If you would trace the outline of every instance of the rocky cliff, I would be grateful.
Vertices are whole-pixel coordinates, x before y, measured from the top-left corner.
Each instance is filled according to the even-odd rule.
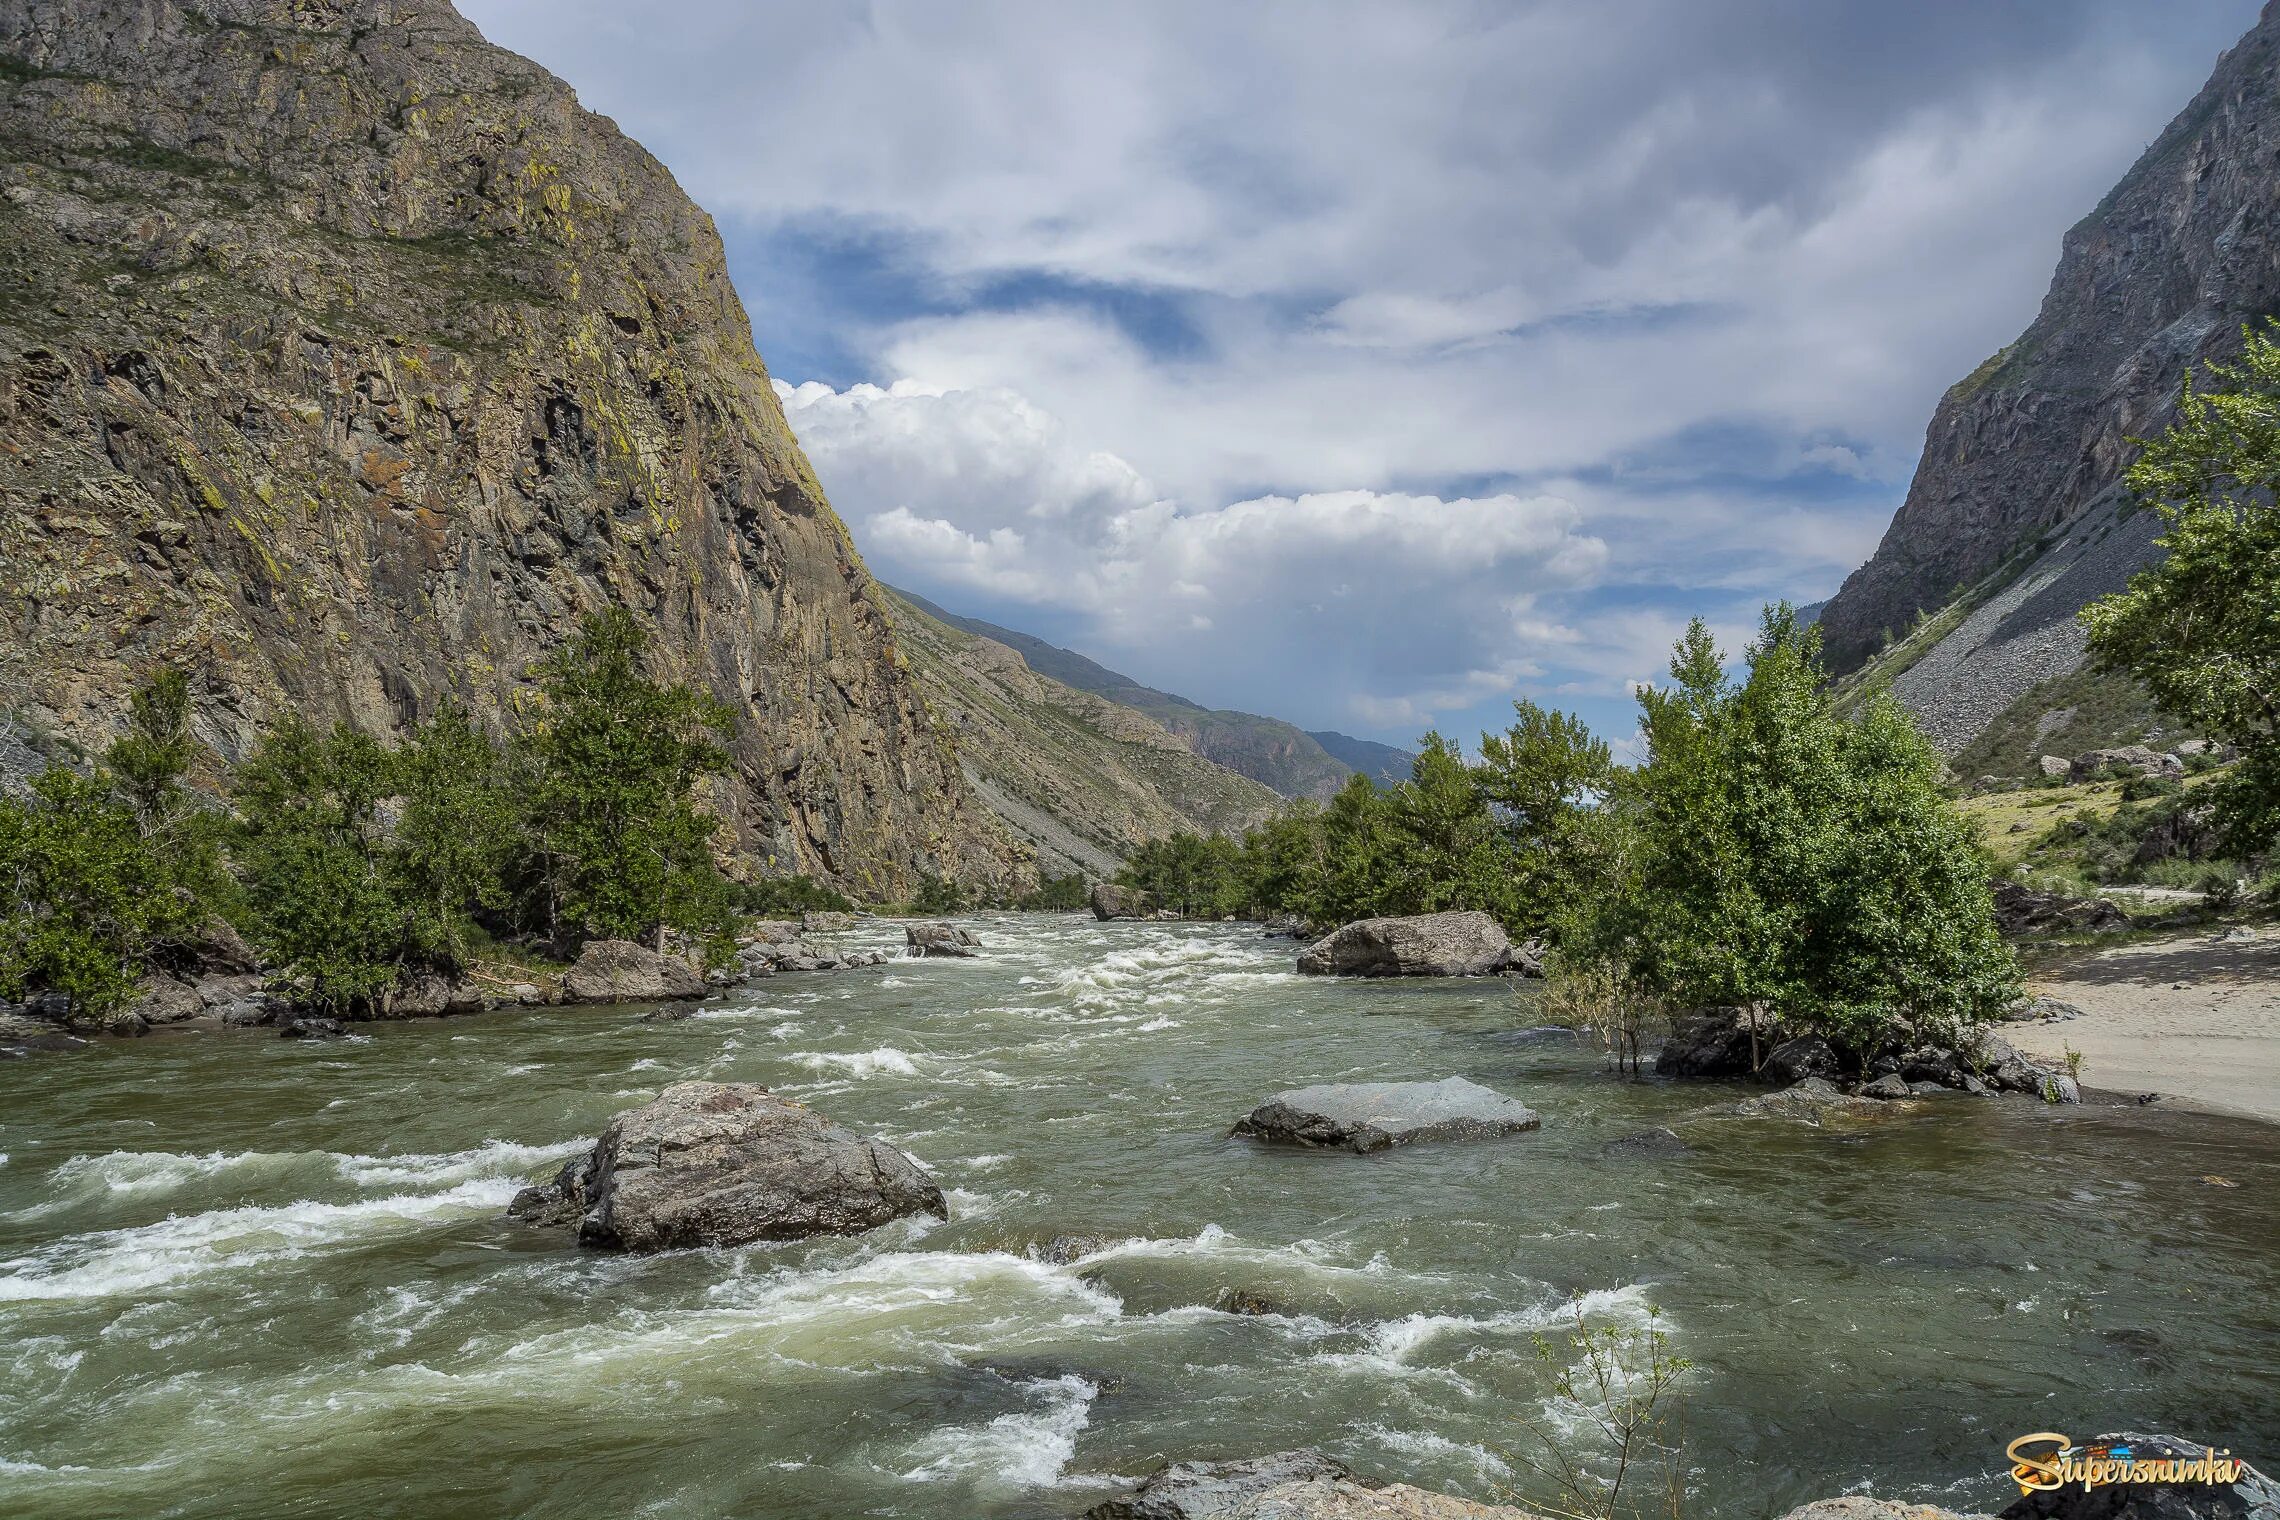
[[[932,713],[954,736],[967,778],[1010,835],[1028,845],[1041,872],[1110,877],[1135,846],[1178,830],[1233,834],[1272,815],[1283,802],[1270,788],[1196,753],[1189,743],[1144,713],[1042,674],[1010,645],[951,625],[919,598],[889,592],[899,639]]]
[[[2165,426],[2188,366],[2237,351],[2241,326],[2280,308],[2280,13],[2268,6],[2256,27],[2220,60],[2209,82],[2097,208],[2066,235],[2058,268],[2039,315],[2025,333],[1952,388],[1937,407],[1910,491],[1874,556],[1848,579],[1819,618],[1834,669],[1859,668],[1926,614],[1941,614],[1899,662],[1917,675],[1899,694],[1931,719],[1949,749],[1967,743],[2039,685],[2065,680],[2080,662],[2082,639],[2072,615],[2084,602],[2118,587],[2149,553],[2155,525],[2129,512],[2119,477],[2136,452],[2127,441]]]
[[[901,666],[876,590],[784,422],[709,221],[659,164],[540,68],[487,42],[442,0],[0,0],[0,692],[26,725],[97,745],[117,731],[126,690],[162,660],[193,669],[197,731],[225,760],[243,754],[264,718],[288,709],[390,732],[454,699],[495,717],[527,701],[521,672],[589,610],[622,602],[654,629],[657,673],[706,686],[735,708],[734,777],[714,798],[742,859],[892,896],[926,870],[980,883],[1019,873],[1011,848],[975,803]]]

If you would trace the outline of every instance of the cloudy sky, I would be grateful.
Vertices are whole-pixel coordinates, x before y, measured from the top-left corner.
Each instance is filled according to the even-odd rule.
[[[1551,0],[1547,3],[748,3],[744,0],[460,0],[489,36],[544,63],[656,153],[718,221],[762,350],[820,477],[877,574],[959,610],[1037,633],[1191,698],[1404,743],[1433,723],[1468,739],[1525,694],[1629,733],[1628,682],[1652,676],[1692,612],[1738,640],[1765,599],[1819,600],[1870,550],[1903,493],[1936,397],[2032,318],[2067,227],[2091,209],[2255,18],[2252,1]]]

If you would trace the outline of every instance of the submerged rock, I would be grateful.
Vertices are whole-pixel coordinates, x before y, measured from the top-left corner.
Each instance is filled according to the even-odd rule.
[[[933,956],[970,957],[975,955],[979,942],[975,936],[961,927],[943,922],[923,922],[906,925],[906,946],[909,954],[921,957]]]
[[[1836,1120],[1882,1118],[1900,1110],[1904,1105],[1846,1093],[1822,1078],[1810,1078],[1780,1091],[1750,1098],[1732,1106],[1727,1112],[1738,1117],[1769,1117],[1786,1119],[1817,1127]]]
[[[334,1018],[310,1015],[294,1018],[283,1024],[279,1031],[279,1038],[299,1040],[347,1038],[348,1030],[342,1022]]]
[[[605,940],[588,942],[574,967],[562,978],[566,1001],[585,1003],[613,1003],[702,997],[708,987],[702,975],[686,962],[629,941]]]
[[[537,1224],[577,1224],[580,1244],[638,1252],[860,1233],[914,1212],[948,1218],[944,1195],[924,1169],[899,1149],[832,1124],[811,1109],[753,1084],[675,1083],[649,1104],[616,1115],[588,1155],[568,1161],[552,1183],[526,1189],[510,1204],[510,1214]]]
[[[1094,885],[1090,895],[1090,905],[1096,919],[1103,921],[1118,919],[1134,919],[1152,916],[1154,909],[1148,894],[1137,889],[1106,882]]]
[[[1087,1510],[1082,1520],[1536,1520],[1529,1512],[1510,1507],[1489,1505],[1359,1476],[1341,1462],[1317,1451],[1301,1450],[1235,1461],[1170,1463],[1150,1476],[1132,1493]]]
[[[1485,912],[1446,912],[1415,916],[1374,918],[1347,924],[1308,947],[1298,958],[1297,969],[1302,974],[1378,976],[1477,976],[1503,971],[1513,962],[1514,948],[1503,928]]]
[[[1657,1159],[1692,1154],[1695,1148],[1669,1128],[1658,1127],[1623,1136],[1609,1142],[1603,1148],[1603,1154],[1611,1158],[1626,1159]]]
[[[1434,1082],[1337,1083],[1311,1086],[1275,1094],[1235,1125],[1232,1133],[1268,1141],[1367,1152],[1419,1141],[1491,1138],[1540,1128],[1540,1115],[1515,1100],[1461,1077]]]

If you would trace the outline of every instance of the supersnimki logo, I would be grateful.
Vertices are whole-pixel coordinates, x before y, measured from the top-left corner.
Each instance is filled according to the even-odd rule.
[[[2078,1446],[2064,1434],[2041,1432],[2018,1437],[2006,1449],[2011,1476],[2024,1495],[2080,1483],[2084,1490],[2124,1484],[2198,1484],[2229,1487],[2239,1481],[2248,1465],[2225,1450],[2203,1449],[2193,1456],[2167,1450],[2141,1449],[2117,1440]]]

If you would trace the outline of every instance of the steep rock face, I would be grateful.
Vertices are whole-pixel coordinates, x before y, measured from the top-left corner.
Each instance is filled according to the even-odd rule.
[[[2280,113],[2272,109],[2280,56],[2280,14],[2268,6],[2256,27],[2220,60],[2209,82],[2098,207],[2066,235],[2057,271],[2040,313],[2023,335],[1950,390],[1935,411],[1911,490],[1874,556],[1851,576],[1820,616],[1832,669],[1852,670],[1923,611],[1945,605],[1961,590],[2024,566],[2057,530],[2095,507],[2112,511],[2121,473],[2135,454],[2126,441],[2165,426],[2187,366],[2237,351],[2241,324],[2280,308],[2280,202],[2275,199],[2275,164],[2280,161]],[[2078,602],[2063,589],[2045,595],[2080,555],[2037,567],[2043,583],[1980,631],[1986,639],[2067,626]],[[2024,685],[2064,674],[2080,656],[2080,636],[2069,628],[2023,661]],[[2072,590],[2087,600],[2115,577],[2100,572]]]
[[[30,727],[98,745],[118,731],[127,690],[162,659],[192,667],[198,734],[227,760],[244,753],[263,718],[287,708],[388,733],[454,699],[487,716],[526,704],[523,670],[591,610],[619,601],[651,627],[656,673],[705,686],[735,708],[734,772],[713,797],[743,857],[893,896],[924,870],[984,882],[1018,869],[901,670],[875,589],[792,437],[753,344],[713,226],[659,164],[537,66],[489,44],[442,0],[0,0],[0,689]]]
[[[944,623],[918,598],[890,592],[898,638],[932,713],[954,737],[963,767],[976,792],[1011,834],[1031,847],[1041,871],[1097,877],[1112,875],[1134,846],[1179,830],[1234,834],[1274,813],[1282,801],[1270,788],[1200,755],[1152,718],[1100,695],[1076,689],[1037,672],[1010,646]]]

